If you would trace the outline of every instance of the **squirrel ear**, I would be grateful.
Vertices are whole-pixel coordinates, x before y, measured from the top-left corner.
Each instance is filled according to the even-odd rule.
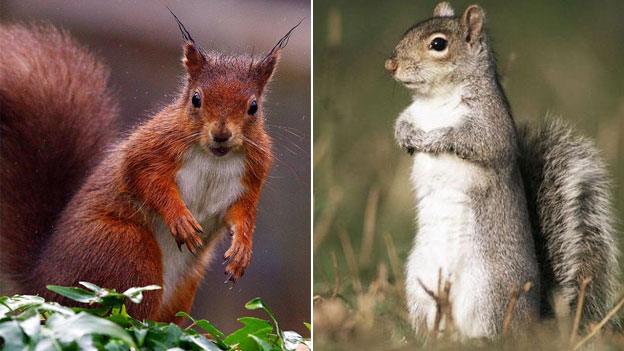
[[[436,17],[453,17],[455,14],[454,10],[450,4],[448,2],[444,1],[445,2],[441,2],[436,5],[433,11],[433,16]]]
[[[258,63],[256,67],[257,79],[261,91],[270,79],[279,60],[281,50],[287,46],[290,37],[295,29],[303,22],[304,18],[303,18],[293,27],[281,38],[278,41],[265,57]]]
[[[473,44],[479,40],[482,34],[485,17],[485,12],[480,6],[476,5],[470,5],[465,11],[462,17],[462,23],[467,30],[466,37],[466,41],[471,44]]]
[[[184,46],[184,51],[183,62],[186,69],[188,73],[191,77],[197,77],[201,72],[206,62],[206,58],[199,48],[197,48],[195,44],[191,42],[187,42]]]
[[[271,78],[279,60],[281,51],[277,50],[260,61],[256,66],[256,80],[258,84],[260,90],[262,91]]]

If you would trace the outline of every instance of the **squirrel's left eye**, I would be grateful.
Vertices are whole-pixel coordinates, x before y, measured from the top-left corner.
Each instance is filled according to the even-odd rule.
[[[448,43],[447,40],[441,37],[436,37],[430,42],[429,47],[429,49],[437,51],[442,51],[446,49]]]
[[[199,92],[195,91],[193,95],[191,101],[193,105],[195,108],[199,108],[201,105],[201,98]]]
[[[258,107],[257,102],[258,101],[254,100],[250,103],[247,113],[252,116],[256,114]]]

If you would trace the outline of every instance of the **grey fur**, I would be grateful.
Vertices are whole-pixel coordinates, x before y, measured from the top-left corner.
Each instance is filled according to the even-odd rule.
[[[576,307],[579,281],[586,277],[591,277],[592,281],[587,289],[583,313],[585,323],[602,319],[614,301],[618,286],[618,245],[614,228],[609,179],[606,166],[593,142],[575,134],[571,128],[559,120],[551,120],[532,130],[526,126],[521,129],[520,165],[524,180],[535,241],[538,245],[538,252],[543,282],[544,315],[552,313],[551,301],[556,297],[563,298],[573,311]]]
[[[468,11],[474,11],[483,22],[485,12],[472,5],[461,17],[435,17],[417,24],[406,32],[391,57],[394,77],[412,90],[415,97],[434,96],[455,87],[462,87],[461,104],[470,111],[460,125],[425,132],[400,118],[395,127],[395,137],[400,146],[410,153],[418,152],[434,154],[451,153],[482,167],[482,179],[472,191],[471,205],[477,217],[478,231],[472,240],[478,241],[488,262],[488,272],[496,284],[489,289],[491,295],[483,297],[491,328],[490,335],[500,335],[505,308],[512,288],[531,280],[534,286],[527,296],[519,300],[514,316],[515,326],[551,312],[550,298],[556,290],[573,309],[578,295],[579,280],[590,275],[593,279],[587,293],[584,320],[595,320],[601,318],[613,301],[617,274],[617,247],[615,243],[606,169],[593,144],[587,140],[573,135],[570,128],[558,122],[552,122],[529,134],[524,128],[518,135],[504,92],[498,82],[494,57],[489,47],[486,33],[476,29],[477,37],[470,38],[472,28]],[[436,33],[443,33],[448,39],[448,52],[445,57],[431,59],[427,54],[424,41]]]

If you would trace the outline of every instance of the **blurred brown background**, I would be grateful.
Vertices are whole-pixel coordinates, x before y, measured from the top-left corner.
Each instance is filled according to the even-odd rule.
[[[180,61],[182,39],[177,26],[164,5],[169,6],[185,24],[196,41],[205,48],[236,54],[268,52],[278,39],[302,18],[307,17],[292,36],[271,85],[266,108],[269,133],[273,138],[277,159],[261,199],[256,230],[253,262],[242,279],[230,290],[224,283],[223,269],[220,260],[213,262],[196,298],[192,313],[195,317],[206,318],[228,333],[239,325],[235,318],[245,315],[263,315],[244,310],[243,303],[258,295],[272,308],[283,328],[296,330],[305,335],[309,335],[302,323],[310,321],[310,65],[310,1],[230,1],[222,0],[200,1],[118,1],[78,0],[72,1],[0,0],[0,21],[46,21],[67,29],[82,43],[94,50],[111,69],[111,84],[120,102],[123,128],[127,130],[173,99],[183,73]],[[229,242],[224,242],[219,251],[225,251]]]

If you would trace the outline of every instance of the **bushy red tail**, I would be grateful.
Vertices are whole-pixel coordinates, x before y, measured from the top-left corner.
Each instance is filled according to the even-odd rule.
[[[28,25],[0,25],[0,142],[1,146],[0,195],[0,287],[14,286],[18,290],[22,282],[28,280],[40,250],[53,228],[56,219],[93,166],[100,160],[113,135],[117,108],[107,88],[108,72],[86,49],[77,45],[69,35],[48,25]]]

